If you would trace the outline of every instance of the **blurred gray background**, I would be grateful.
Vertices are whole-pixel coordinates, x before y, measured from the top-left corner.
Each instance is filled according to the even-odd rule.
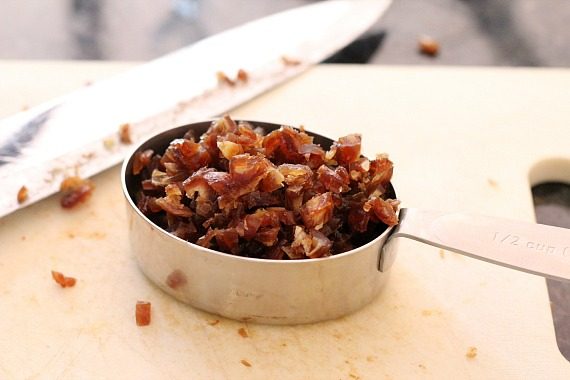
[[[212,34],[254,19],[289,8],[314,2],[309,0],[20,0],[1,0],[0,5],[0,59],[71,59],[94,60],[129,60],[142,61],[152,59]],[[357,47],[358,53],[342,60],[387,64],[487,65],[565,67],[570,66],[570,0],[395,0],[383,19],[374,26],[365,42]],[[430,35],[441,44],[441,54],[433,59],[417,53],[417,38],[423,34]]]

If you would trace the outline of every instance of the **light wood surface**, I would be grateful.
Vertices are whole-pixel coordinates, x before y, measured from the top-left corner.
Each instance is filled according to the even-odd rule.
[[[247,325],[198,311],[166,296],[140,273],[128,246],[124,208],[117,166],[95,177],[96,190],[90,202],[70,212],[60,209],[57,195],[0,220],[0,378],[209,378],[373,379],[386,378],[570,378],[570,365],[557,350],[545,283],[543,279],[404,240],[385,291],[370,305],[358,313],[334,321],[304,326],[277,326]],[[393,184],[404,206],[475,212],[523,220],[534,220],[529,175],[539,163],[541,175],[534,173],[533,180],[568,178],[570,171],[570,70],[387,67],[375,66],[321,66],[231,112],[236,117],[304,125],[308,129],[334,138],[350,132],[362,132],[365,153],[388,152],[397,166]],[[0,113],[1,117],[132,66],[127,63],[80,63],[0,61]],[[138,299],[153,302],[152,325],[136,327],[133,308]],[[51,280],[50,269],[78,278],[76,287],[62,289]],[[465,356],[471,346],[478,348],[475,358]],[[250,332],[246,339],[237,332],[242,326]]]

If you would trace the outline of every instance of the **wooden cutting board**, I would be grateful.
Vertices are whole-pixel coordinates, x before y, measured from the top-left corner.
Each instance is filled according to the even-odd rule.
[[[570,366],[557,349],[544,279],[495,266],[414,242],[403,241],[386,290],[366,309],[338,320],[303,326],[268,326],[239,323],[202,312],[171,299],[150,283],[138,269],[128,245],[124,205],[119,182],[119,170],[117,166],[94,178],[97,187],[90,202],[70,212],[60,209],[57,195],[0,220],[0,379],[43,378],[123,378],[224,379],[229,378],[278,379],[525,378],[569,379]],[[396,165],[394,184],[404,206],[474,212],[530,221],[534,220],[530,184],[545,179],[570,179],[570,69],[433,68],[365,66],[321,66],[232,112],[235,117],[304,125],[308,129],[333,137],[353,132],[363,133],[364,153],[388,152]],[[0,117],[133,66],[120,63],[36,62],[0,62]],[[138,299],[153,302],[152,325],[136,327],[133,308]],[[76,287],[62,289],[51,280],[50,270],[57,270],[78,279]],[[478,350],[474,359],[465,356],[471,346]],[[245,339],[237,331],[243,326],[250,334]]]

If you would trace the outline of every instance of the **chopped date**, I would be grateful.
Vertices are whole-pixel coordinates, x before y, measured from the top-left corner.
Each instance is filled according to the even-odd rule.
[[[303,197],[304,193],[302,186],[289,186],[285,191],[285,207],[299,214],[303,201]]]
[[[103,140],[103,145],[106,150],[111,151],[112,151],[115,146],[116,143],[114,138],[107,138]]]
[[[285,251],[290,259],[315,258],[330,256],[331,252],[332,242],[321,232],[313,229],[307,232],[300,226],[296,226],[295,229],[293,242],[290,247],[286,247]]]
[[[316,195],[307,201],[301,208],[301,216],[306,227],[311,228],[319,229],[330,220],[333,214],[334,206],[332,194],[329,192],[317,195]]]
[[[264,179],[272,165],[267,159],[261,156],[253,156],[249,154],[242,154],[244,155],[233,156],[229,163],[229,171],[230,183],[229,187],[230,191],[227,193],[233,193],[232,197],[236,198],[256,190],[260,182]]]
[[[220,85],[225,85],[233,87],[236,84],[234,80],[230,79],[224,72],[220,71],[219,70],[216,74],[217,80]]]
[[[361,136],[357,134],[352,134],[340,138],[333,146],[333,150],[336,150],[334,157],[339,164],[345,166],[345,167],[351,163],[356,161],[360,158],[361,142]]]
[[[465,355],[468,359],[472,359],[476,358],[477,354],[477,348],[472,346],[470,347],[469,347]]]
[[[218,247],[222,250],[226,252],[230,252],[234,254],[237,254],[239,240],[239,236],[237,231],[233,228],[217,230],[215,236],[216,242]]]
[[[73,287],[76,283],[76,279],[72,277],[68,277],[59,272],[55,271],[52,270],[51,273],[52,277],[56,283],[60,285],[63,288],[69,287]]]
[[[306,165],[298,164],[282,164],[278,166],[278,170],[284,178],[285,183],[290,186],[310,186],[312,181],[313,172],[312,172],[311,168]]]
[[[263,139],[263,147],[265,150],[265,156],[277,164],[304,164],[315,169],[324,162],[325,154],[324,150],[320,147],[313,144],[313,138],[302,131],[297,131],[291,127],[286,126],[270,133]]]
[[[427,56],[434,57],[439,54],[440,47],[438,42],[434,38],[427,36],[421,36],[418,41],[418,49],[420,53]]]
[[[283,183],[285,179],[284,175],[276,168],[270,168],[267,172],[262,181],[260,185],[260,189],[263,193],[261,194],[269,194],[276,190],[281,188],[284,186]]]
[[[124,144],[131,144],[132,142],[131,134],[130,129],[130,124],[126,123],[119,126],[119,141]]]
[[[370,178],[367,187],[367,193],[369,197],[382,195],[390,181],[393,174],[393,164],[386,155],[378,155],[376,159],[369,163],[369,168]]]
[[[190,173],[199,169],[205,167],[211,163],[211,156],[206,147],[199,143],[194,142],[190,140],[178,139],[172,142],[165,152],[161,160],[165,167],[171,169],[166,171],[169,175],[174,175],[180,172],[185,173]]]
[[[331,255],[330,254],[330,250],[332,246],[332,242],[322,233],[316,230],[311,230],[311,247],[310,251],[306,255],[310,258],[317,258]]]
[[[278,235],[280,231],[280,227],[267,227],[269,228],[260,229],[256,234],[254,239],[268,247],[274,246],[278,240]]]
[[[241,337],[245,338],[249,337],[249,333],[248,333],[247,329],[243,328],[245,327],[241,327],[238,329],[238,333]]]
[[[88,200],[92,194],[95,185],[89,180],[81,178],[77,176],[72,176],[64,179],[60,185],[60,192],[62,193],[62,197],[60,203],[63,208],[73,208],[79,204]]]
[[[142,152],[139,152],[135,153],[133,162],[132,171],[134,175],[138,175],[143,169],[143,168],[148,167],[151,162],[152,157],[154,153],[154,151],[150,149],[149,149]]]
[[[234,142],[230,141],[219,141],[218,140],[217,145],[221,153],[224,157],[225,158],[229,160],[230,159],[234,156],[245,153],[244,152],[243,147],[240,145]]]
[[[349,164],[349,169],[350,178],[354,181],[360,181],[367,174],[370,169],[370,162],[367,158],[361,157],[356,161]]]
[[[26,186],[22,186],[19,190],[17,194],[17,201],[20,205],[28,199],[28,190]]]
[[[193,212],[188,207],[181,203],[182,199],[182,192],[177,184],[170,184],[165,187],[166,196],[155,200],[156,205],[168,213],[172,215],[183,217],[188,217],[192,216]]]
[[[393,164],[386,155],[378,155],[375,160],[369,160],[361,154],[361,137],[357,133],[341,137],[327,150],[313,142],[313,138],[303,130],[285,126],[266,134],[259,127],[246,122],[237,122],[227,115],[211,123],[209,130],[201,136],[195,136],[190,130],[183,138],[172,141],[163,153],[146,150],[135,153],[132,170],[140,184],[137,196],[137,206],[150,219],[175,236],[207,248],[241,256],[281,260],[292,260],[325,257],[341,253],[363,244],[376,236],[387,227],[398,223],[397,213],[399,202],[388,197],[387,191],[393,172]],[[176,269],[166,279],[167,285],[176,288],[185,284],[186,279]]]
[[[242,82],[246,82],[249,80],[249,76],[248,74],[245,70],[241,69],[239,69],[237,75],[237,80]]]
[[[318,179],[328,191],[335,193],[339,193],[350,190],[349,184],[350,178],[347,169],[341,166],[338,167],[334,170],[330,168],[325,165],[321,165],[317,171]]]
[[[398,201],[390,199],[386,200],[376,197],[366,202],[363,209],[366,210],[370,210],[374,216],[387,225],[390,226],[396,225],[398,222],[398,218],[396,213],[399,203]]]
[[[151,303],[144,301],[137,301],[135,308],[135,320],[137,326],[146,326],[150,324],[151,320]]]

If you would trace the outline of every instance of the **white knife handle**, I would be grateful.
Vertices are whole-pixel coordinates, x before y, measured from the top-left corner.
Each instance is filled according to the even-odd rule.
[[[405,237],[478,259],[522,271],[560,280],[570,280],[570,229],[471,214],[453,213],[413,209],[401,209],[400,214],[400,223],[395,229],[383,249],[383,254],[393,258],[394,238]],[[381,261],[381,271],[385,270]],[[386,266],[390,260],[384,260]]]

